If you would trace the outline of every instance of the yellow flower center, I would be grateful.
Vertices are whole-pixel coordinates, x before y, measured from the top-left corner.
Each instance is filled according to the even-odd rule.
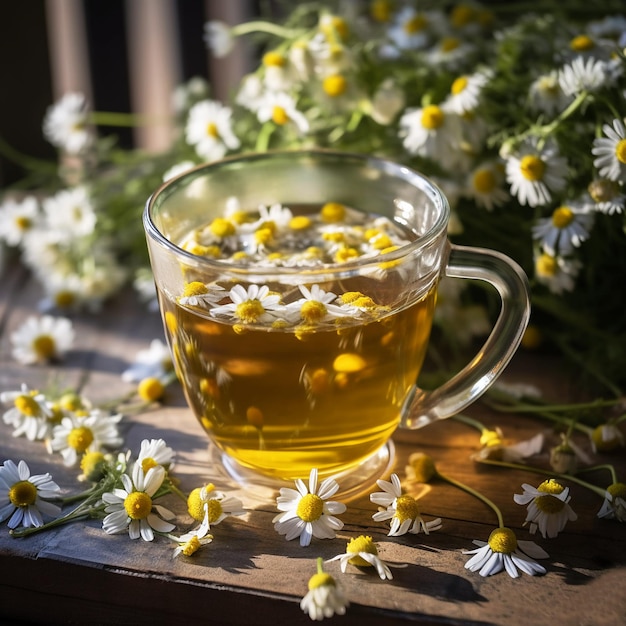
[[[480,437],[480,442],[481,446],[486,447],[499,446],[503,444],[503,441],[498,431],[494,430],[484,430]]]
[[[626,499],[626,484],[617,482],[610,485],[607,489],[608,493],[614,498],[619,498]]]
[[[206,502],[208,510],[208,515],[209,523],[215,523],[223,513],[223,508],[219,500],[215,498],[211,498]]]
[[[403,24],[403,29],[407,34],[412,35],[419,32],[424,30],[428,25],[428,21],[425,16],[421,15],[417,15],[412,17]]]
[[[419,514],[419,509],[416,500],[411,496],[405,493],[396,499],[396,511],[394,516],[401,522],[404,522],[408,520],[415,520]]]
[[[374,555],[378,555],[378,551],[374,542],[371,536],[366,536],[362,535],[352,539],[347,544],[346,552],[355,554],[355,556],[349,559],[349,563],[356,566],[366,567],[371,565],[370,563],[358,555],[359,553],[366,552]]]
[[[81,459],[80,464],[80,468],[87,479],[93,482],[100,480],[103,475],[102,468],[105,462],[105,458],[103,453],[98,451],[86,452]]]
[[[296,216],[292,218],[289,222],[289,227],[293,230],[304,230],[310,227],[312,223],[311,219],[308,217],[303,215],[301,216]]]
[[[324,19],[320,27],[327,38],[332,39],[335,34],[342,40],[346,40],[349,35],[349,28],[347,22],[342,18],[338,16],[332,16],[329,18]]]
[[[561,493],[565,488],[553,478],[542,482],[539,486],[537,490],[551,495],[539,496],[535,498],[535,502],[539,510],[548,514],[552,514],[560,512],[566,504],[563,501],[553,496]]]
[[[598,451],[611,451],[617,449],[621,444],[621,439],[610,430],[607,438],[607,427],[604,425],[599,425],[592,432],[591,438],[595,446]]]
[[[197,281],[193,281],[184,285],[183,296],[188,297],[206,294],[208,290],[205,284],[201,282]]]
[[[595,180],[590,183],[588,187],[588,192],[596,203],[612,201],[611,200],[619,194],[619,186],[617,182],[604,179]]]
[[[302,304],[300,311],[303,320],[308,323],[313,323],[321,321],[327,313],[327,307],[322,302],[316,301],[307,301]]]
[[[212,222],[210,225],[210,231],[216,236],[221,238],[229,236],[235,234],[235,227],[232,222],[225,218],[217,217]]]
[[[274,230],[268,226],[264,226],[255,231],[254,235],[256,243],[263,245],[271,244],[274,236]]]
[[[334,258],[335,262],[339,263],[343,263],[355,258],[359,256],[359,252],[354,248],[345,246],[336,251]]]
[[[456,49],[460,46],[460,40],[454,37],[444,37],[440,43],[440,47],[443,52],[450,52]]]
[[[346,207],[342,204],[335,202],[329,202],[322,207],[320,215],[322,220],[327,223],[335,223],[343,221],[345,218],[346,211]]]
[[[559,229],[565,228],[571,224],[574,219],[574,213],[569,207],[565,206],[561,206],[554,211],[552,217],[552,222],[554,226]]]
[[[536,269],[537,273],[541,276],[547,277],[551,277],[555,276],[558,272],[558,263],[555,257],[544,253],[537,258],[536,265]]]
[[[326,586],[335,586],[336,584],[334,578],[329,574],[324,572],[320,572],[312,576],[309,580],[308,585],[308,589],[311,590],[321,587]]]
[[[496,179],[493,172],[488,169],[483,169],[476,172],[473,177],[473,187],[480,193],[488,194],[494,190],[496,186]]]
[[[31,396],[25,395],[19,395],[14,401],[15,407],[24,415],[32,417],[37,417],[41,415],[41,409],[39,405]]]
[[[476,10],[470,6],[461,4],[454,7],[450,15],[450,22],[454,28],[460,28],[469,24],[476,19]]]
[[[522,338],[521,344],[523,348],[531,350],[537,349],[541,345],[543,341],[543,336],[539,328],[536,326],[529,325],[525,331]]]
[[[515,534],[511,529],[504,527],[493,530],[489,537],[488,543],[493,552],[508,554],[514,552],[517,547],[517,540]]]
[[[90,446],[94,439],[93,433],[90,428],[82,426],[72,429],[68,435],[67,440],[68,445],[79,453],[85,452],[89,446]]]
[[[296,512],[298,516],[301,519],[306,522],[312,522],[317,520],[322,516],[324,503],[321,497],[310,493],[301,498],[297,506]]]
[[[540,484],[537,489],[542,492],[550,494],[560,494],[565,489],[559,482],[554,479],[548,479]]]
[[[49,359],[55,354],[56,350],[56,345],[54,339],[49,335],[40,335],[34,339],[32,346],[33,349],[38,356],[45,359]]]
[[[391,0],[374,0],[370,6],[370,14],[373,20],[384,23],[390,20],[393,12],[393,8]]]
[[[219,137],[219,133],[217,125],[213,122],[209,122],[206,128],[206,132],[208,136],[213,138],[217,138]]]
[[[620,163],[626,163],[626,139],[621,139],[617,144],[615,150],[615,154]]]
[[[137,388],[137,392],[141,399],[147,402],[151,402],[156,401],[163,397],[165,390],[165,388],[161,381],[153,377],[148,377],[141,380]]]
[[[257,407],[253,406],[249,406],[246,411],[246,418],[249,423],[253,426],[259,429],[263,427],[264,417],[262,411]]]
[[[542,180],[545,172],[545,164],[542,159],[534,155],[525,155],[520,162],[520,170],[523,177],[527,180],[534,182]]]
[[[57,307],[61,309],[65,309],[70,308],[74,304],[76,299],[76,295],[74,292],[67,290],[61,290],[54,295],[54,301]]]
[[[286,62],[285,57],[281,53],[274,51],[269,51],[263,55],[262,60],[262,64],[267,67],[283,67]]]
[[[182,550],[182,554],[185,556],[190,556],[194,554],[201,547],[201,543],[195,535],[185,543]]]
[[[442,126],[445,116],[441,108],[436,105],[425,106],[422,112],[421,121],[423,127],[428,130],[435,130]]]
[[[187,499],[187,505],[188,511],[192,518],[198,521],[203,521],[204,517],[204,502],[200,496],[202,488],[199,487],[192,490],[189,495]]]
[[[333,363],[333,369],[339,373],[355,373],[363,370],[366,366],[366,361],[359,354],[353,353],[343,353],[336,357]]]
[[[595,46],[595,43],[591,36],[585,34],[581,34],[573,38],[570,42],[570,48],[575,51],[579,52],[592,50]]]
[[[409,458],[409,465],[413,472],[415,480],[422,483],[428,483],[437,473],[434,461],[429,455],[422,453],[414,453]]]
[[[324,78],[322,85],[324,92],[331,97],[337,97],[345,93],[347,86],[347,81],[345,77],[339,74],[333,74],[335,75],[330,75]]]
[[[469,82],[467,76],[461,76],[454,81],[451,87],[451,92],[453,95],[457,95],[461,93],[466,89]]]
[[[156,462],[154,458],[150,457],[147,457],[143,459],[142,458],[141,465],[145,475],[151,469],[158,466],[160,464]]]
[[[16,225],[20,230],[25,231],[30,229],[32,225],[32,220],[29,218],[25,216],[18,216],[15,220]]]
[[[145,519],[150,514],[152,507],[152,500],[150,496],[144,492],[135,491],[129,494],[124,501],[124,507],[127,514],[132,520],[138,520]]]
[[[247,300],[237,305],[235,312],[235,316],[243,322],[246,323],[254,323],[266,312],[261,302],[257,299],[253,299],[251,300]]]
[[[37,487],[29,481],[23,480],[13,484],[9,491],[9,499],[12,504],[17,507],[25,507],[35,503],[37,495]]]
[[[286,111],[283,107],[277,105],[272,108],[272,121],[276,124],[280,126],[287,124],[290,118]]]

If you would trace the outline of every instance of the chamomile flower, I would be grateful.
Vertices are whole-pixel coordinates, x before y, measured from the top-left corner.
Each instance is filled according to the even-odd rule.
[[[75,335],[72,323],[68,318],[45,315],[41,317],[31,316],[15,331],[11,334],[12,356],[22,364],[42,364],[62,358],[73,345]]]
[[[435,33],[443,31],[443,26],[442,15],[434,11],[430,12],[418,12],[414,7],[404,7],[396,16],[393,23],[386,34],[396,48],[400,50],[415,50],[424,49],[431,41]]]
[[[553,70],[548,73],[538,76],[531,84],[529,88],[529,105],[532,110],[538,112],[551,116],[558,114],[566,108],[572,99],[563,90],[559,81],[559,74],[557,70]]]
[[[173,367],[172,357],[168,345],[159,339],[153,339],[148,349],[137,352],[134,363],[122,373],[122,379],[127,382],[137,383],[146,378],[151,377],[162,379],[170,375]]]
[[[318,564],[317,573],[310,578],[308,584],[308,592],[302,599],[300,603],[300,608],[313,620],[321,621],[324,618],[329,618],[336,614],[339,615],[344,615],[349,604],[334,577],[327,573],[323,569],[323,561],[319,557]]]
[[[481,433],[480,440],[481,450],[471,456],[472,459],[480,462],[482,460],[494,460],[512,463],[520,463],[525,459],[541,452],[544,442],[544,438],[541,432],[526,440],[510,443],[506,441],[500,428],[496,427],[495,429],[486,429]]]
[[[70,415],[63,417],[60,424],[53,427],[51,439],[48,443],[49,451],[54,452],[59,452],[62,456],[65,465],[69,467],[76,466],[84,452],[101,450],[105,448],[115,448],[121,445],[123,440],[119,432],[118,425],[122,418],[121,414],[107,414],[97,409],[93,409],[85,416]]]
[[[214,484],[210,483],[200,488],[195,488],[189,495],[187,501],[188,512],[196,521],[203,521],[208,514],[207,523],[210,525],[217,525],[229,516],[240,516],[246,513],[241,501],[237,497],[230,496],[220,490],[216,490]]]
[[[616,423],[610,421],[603,424],[598,425],[591,431],[590,436],[593,452],[603,451],[612,451],[625,446],[626,442],[625,438],[623,434]]]
[[[193,146],[200,157],[209,161],[220,159],[230,150],[237,150],[241,143],[234,133],[232,127],[232,110],[216,101],[205,100],[195,104],[191,107],[185,129],[185,135],[187,143]]]
[[[81,237],[91,235],[94,231],[97,220],[97,216],[90,195],[85,187],[79,187],[72,189],[65,189],[44,200],[42,205],[46,220],[47,227],[55,233],[59,241],[66,242]]]
[[[476,110],[479,105],[482,91],[492,77],[492,72],[489,70],[483,70],[467,75],[462,75],[456,78],[452,84],[450,92],[443,105],[446,110],[461,115]]]
[[[571,96],[575,96],[583,92],[596,92],[607,84],[609,78],[605,62],[589,57],[577,56],[572,62],[564,66],[559,72],[559,83],[565,95]]]
[[[20,201],[9,199],[4,202],[0,208],[0,242],[3,241],[10,246],[17,246],[21,244],[28,233],[33,231],[41,219],[37,200],[33,196],[29,196]]]
[[[601,507],[597,514],[598,518],[616,519],[621,522],[626,522],[626,484],[617,482],[610,485],[605,492],[605,498]]]
[[[462,552],[473,556],[465,563],[465,568],[478,573],[484,577],[496,574],[504,570],[513,578],[519,577],[519,571],[532,576],[546,573],[545,568],[533,559],[548,558],[548,554],[534,542],[517,540],[515,534],[510,528],[500,527],[492,531],[487,542],[475,540],[472,542],[479,547],[473,550]]]
[[[490,211],[506,202],[510,197],[507,191],[503,188],[504,178],[504,170],[503,166],[500,162],[488,161],[479,165],[472,170],[467,177],[464,191],[464,195],[473,199],[478,206],[481,206]]]
[[[306,134],[309,129],[309,123],[305,115],[297,109],[296,102],[292,96],[285,92],[280,92],[268,91],[259,104],[257,111],[258,120],[262,123],[271,121],[278,126],[283,126],[290,125],[294,126],[298,133],[302,135]]]
[[[143,439],[140,445],[140,450],[137,457],[136,463],[140,464],[146,473],[150,468],[158,465],[163,466],[166,470],[171,469],[174,456],[174,452],[172,448],[168,446],[163,439]]]
[[[210,20],[204,24],[204,40],[207,47],[217,59],[227,56],[231,52],[234,47],[235,38],[232,33],[232,29],[224,22],[217,20]]]
[[[586,207],[573,203],[558,206],[549,218],[540,219],[532,228],[533,239],[539,242],[543,249],[553,256],[557,253],[566,256],[570,254],[584,242],[588,239],[593,222],[593,215],[588,212]]]
[[[91,147],[94,141],[94,136],[90,129],[88,116],[89,112],[87,100],[83,94],[77,93],[66,93],[62,98],[48,108],[43,123],[43,133],[45,137],[52,145],[65,151],[70,154],[79,154]]]
[[[201,525],[197,528],[179,537],[169,536],[178,543],[174,551],[173,557],[175,558],[180,555],[187,556],[191,556],[197,552],[201,547],[212,542],[214,536],[209,533],[210,529],[208,515],[208,507],[205,503],[205,515]]]
[[[596,179],[589,184],[588,191],[592,201],[594,210],[608,215],[621,214],[626,210],[626,195],[622,191],[622,187],[618,182],[605,179]]]
[[[13,402],[13,407],[3,414],[3,421],[13,427],[13,436],[18,437],[24,435],[29,441],[43,440],[50,434],[53,424],[52,420],[54,413],[47,403],[45,395],[34,390],[30,390],[26,384],[22,384],[20,391],[2,392],[0,396],[0,402],[5,403]]]
[[[31,475],[29,466],[21,459],[17,465],[11,460],[6,460],[0,468],[0,522],[8,519],[7,525],[11,529],[21,526],[26,527],[38,527],[44,524],[42,514],[54,518],[58,516],[61,510],[58,506],[46,501],[60,496],[60,488],[52,479],[49,473],[37,475]]]
[[[277,501],[277,508],[282,512],[275,516],[273,520],[275,530],[280,534],[285,536],[288,541],[299,537],[301,546],[305,547],[310,544],[312,537],[320,539],[330,539],[335,538],[336,532],[343,527],[343,523],[335,515],[345,513],[346,505],[342,503],[329,500],[339,489],[339,485],[334,478],[327,478],[318,487],[318,474],[317,469],[312,469],[309,476],[308,488],[300,478],[295,481],[296,489],[286,488],[281,488]]]
[[[154,466],[145,473],[140,464],[134,464],[132,472],[132,478],[127,474],[121,474],[121,480],[124,488],[117,488],[102,495],[106,515],[103,520],[103,530],[108,534],[116,534],[128,531],[130,539],[136,539],[140,537],[145,541],[152,541],[154,537],[154,531],[161,533],[168,533],[174,529],[175,525],[165,521],[174,517],[173,513],[164,507],[154,504],[153,497],[162,484],[165,476],[165,469],[161,466]]]
[[[231,303],[215,307],[210,310],[211,316],[229,316],[245,324],[263,323],[275,319],[273,313],[280,307],[280,295],[271,293],[266,285],[260,286],[256,284],[249,285],[247,289],[238,284],[233,287],[229,292]]]
[[[597,157],[594,161],[594,166],[598,169],[601,176],[613,181],[626,181],[626,127],[622,119],[614,119],[611,125],[605,124],[602,129],[605,136],[594,139],[592,150],[592,154]]]
[[[514,501],[518,504],[523,505],[528,504],[527,513],[525,524],[530,524],[529,532],[533,535],[538,528],[544,538],[554,538],[564,528],[568,521],[574,521],[578,518],[569,504],[570,499],[569,488],[562,485],[554,479],[548,479],[540,484],[538,489],[526,483],[522,485],[523,494],[514,494]]]
[[[551,292],[557,294],[574,291],[576,278],[581,268],[581,263],[575,260],[567,259],[559,255],[552,255],[546,252],[535,252],[535,277],[538,282],[546,285]]]
[[[329,319],[354,315],[356,311],[354,307],[332,304],[338,299],[334,293],[325,291],[317,285],[312,285],[310,289],[303,285],[298,285],[299,289],[304,297],[286,305],[287,314],[295,314],[306,324],[312,325],[323,322]]]
[[[370,494],[370,501],[380,506],[379,511],[372,516],[375,521],[383,521],[391,519],[391,526],[388,536],[399,536],[408,533],[418,534],[421,530],[426,534],[433,530],[441,529],[441,519],[439,518],[427,522],[421,517],[417,501],[413,497],[407,494],[403,494],[399,477],[395,474],[391,474],[391,482],[378,479],[377,484],[383,491]]]
[[[358,567],[374,567],[379,577],[383,580],[391,580],[393,577],[388,563],[382,560],[379,555],[377,547],[371,536],[361,535],[352,539],[347,543],[346,552],[325,561],[327,563],[339,560],[340,562],[341,571],[345,573],[348,564]],[[404,564],[395,564],[394,566],[404,567]]]
[[[408,480],[420,483],[428,483],[432,480],[437,477],[438,474],[434,460],[429,455],[419,452],[411,454],[408,459],[408,463],[405,469],[406,475]]]
[[[555,143],[549,140],[541,146],[536,138],[523,143],[520,147],[506,158],[506,178],[511,187],[511,194],[517,197],[521,204],[533,207],[549,204],[552,198],[552,193],[561,191],[565,187],[567,171],[567,160],[561,156]]]

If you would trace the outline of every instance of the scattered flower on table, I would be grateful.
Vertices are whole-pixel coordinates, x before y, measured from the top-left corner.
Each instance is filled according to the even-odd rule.
[[[605,498],[601,507],[596,515],[600,518],[616,519],[621,522],[626,522],[626,484],[619,482],[615,482],[608,487],[605,493]]]
[[[170,533],[176,526],[165,520],[174,519],[174,514],[166,508],[153,502],[153,497],[162,485],[166,472],[162,466],[154,466],[145,473],[140,464],[135,463],[132,470],[132,478],[127,474],[121,474],[121,480],[124,488],[116,488],[111,492],[104,493],[101,498],[106,505],[105,510],[107,514],[103,521],[103,530],[108,534],[115,534],[127,532],[132,540],[140,537],[145,541],[153,541],[155,532],[162,533]]]
[[[348,564],[358,567],[374,567],[379,577],[383,580],[391,580],[393,577],[390,568],[391,564],[381,559],[379,555],[377,547],[371,536],[360,535],[359,537],[353,538],[347,543],[346,552],[326,560],[326,563],[340,560],[341,571],[345,573]],[[405,567],[407,564],[393,564],[394,567]]]
[[[140,450],[137,456],[137,461],[146,473],[150,468],[158,465],[163,466],[166,471],[171,469],[174,457],[174,452],[172,448],[168,446],[163,439],[143,439],[140,445]]]
[[[17,391],[7,391],[0,393],[0,402],[13,404],[12,408],[8,409],[3,415],[3,421],[14,428],[12,435],[15,437],[25,436],[29,441],[43,440],[51,434],[55,414],[48,404],[45,395],[35,390],[30,390],[26,384],[22,384],[21,389]]]
[[[317,573],[312,576],[308,583],[308,592],[302,599],[300,603],[300,608],[313,620],[320,621],[324,618],[329,618],[336,614],[339,615],[344,615],[349,605],[349,603],[334,577],[327,573],[323,569],[323,560],[318,557],[317,564]]]
[[[408,464],[405,469],[407,479],[420,483],[428,483],[437,476],[437,471],[435,463],[431,456],[421,452],[411,453],[408,459]]]
[[[207,545],[212,542],[214,536],[209,533],[210,528],[208,504],[204,503],[205,515],[201,524],[198,528],[178,537],[170,535],[170,538],[177,542],[177,546],[174,550],[174,558],[180,555],[189,557],[196,553],[202,546]]]
[[[216,489],[212,482],[200,488],[197,488],[191,491],[187,499],[187,505],[189,514],[197,521],[203,521],[208,510],[207,524],[211,525],[217,525],[229,516],[243,516],[246,512],[240,499],[228,495],[222,491]]]
[[[16,330],[11,334],[12,356],[21,363],[26,365],[37,364],[42,364],[61,359],[72,347],[75,338],[75,334],[72,322],[68,318],[45,315],[41,317],[31,316]]]
[[[60,497],[60,487],[54,482],[49,474],[31,475],[30,469],[24,460],[20,460],[17,465],[11,460],[5,460],[0,469],[0,522],[8,519],[7,525],[12,530],[19,526],[28,527],[38,527],[43,525],[43,515],[54,518],[60,514],[60,507],[47,501]]]
[[[616,423],[610,421],[595,427],[590,434],[592,447],[594,452],[602,452],[613,451],[624,447],[626,443],[624,435]]]
[[[512,443],[508,443],[504,438],[503,432],[498,426],[493,429],[484,429],[480,437],[480,442],[481,448],[477,453],[472,454],[472,458],[477,461],[493,459],[508,462],[518,463],[532,456],[540,453],[543,447],[544,442],[544,438],[543,434],[539,433],[527,440]]]
[[[534,534],[538,528],[544,538],[554,538],[563,530],[568,521],[575,521],[578,517],[569,504],[570,499],[569,488],[562,485],[556,480],[551,478],[543,482],[536,488],[528,484],[522,484],[523,494],[514,494],[514,500],[517,504],[524,505],[528,504],[526,520],[523,524],[530,524],[530,533]]]
[[[337,531],[343,529],[343,522],[334,516],[344,513],[347,507],[343,503],[329,500],[339,489],[339,485],[333,477],[327,478],[318,486],[318,469],[312,469],[309,476],[308,488],[300,478],[295,481],[296,489],[286,488],[280,488],[280,494],[277,498],[277,508],[282,512],[275,516],[273,520],[275,530],[289,540],[300,537],[300,545],[304,547],[310,544],[312,537],[320,539],[334,539]]]
[[[29,233],[31,233],[40,220],[39,206],[35,198],[31,196],[27,196],[26,198],[19,200],[11,198],[2,203],[0,214],[0,242],[4,242],[9,246],[17,246],[22,244]]]
[[[591,465],[592,461],[588,454],[577,445],[570,436],[564,433],[560,433],[561,442],[552,448],[550,452],[550,465],[555,472],[562,474],[573,474],[579,466],[579,462],[583,462],[586,465]]]
[[[533,560],[550,557],[542,548],[533,542],[517,540],[515,533],[510,528],[500,527],[492,531],[487,542],[476,540],[472,542],[479,547],[473,550],[463,551],[463,554],[473,555],[464,566],[472,572],[477,572],[484,577],[494,575],[504,570],[513,578],[517,578],[520,571],[532,576],[546,573],[546,569]]]
[[[417,534],[421,531],[428,535],[430,531],[441,529],[441,518],[425,521],[421,516],[418,504],[415,498],[408,494],[403,494],[399,477],[394,472],[391,476],[391,482],[383,480],[377,480],[377,484],[383,491],[370,494],[370,501],[380,506],[379,511],[372,516],[375,521],[385,521],[391,519],[391,526],[388,536],[400,536],[409,533]]]
[[[166,343],[159,339],[153,339],[148,349],[138,351],[133,362],[130,367],[123,371],[122,378],[124,381],[138,383],[147,378],[151,378],[164,379],[171,375],[173,368],[173,362],[169,348]]]

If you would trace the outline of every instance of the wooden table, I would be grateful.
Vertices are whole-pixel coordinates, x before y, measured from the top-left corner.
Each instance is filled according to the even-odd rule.
[[[602,499],[581,487],[571,484],[572,506],[579,516],[554,540],[532,537],[523,525],[526,510],[512,501],[524,481],[536,485],[544,478],[527,472],[475,464],[469,456],[479,448],[477,431],[450,419],[417,432],[399,433],[396,439],[397,460],[394,469],[403,479],[408,454],[420,450],[433,456],[440,471],[485,493],[502,508],[506,524],[514,529],[519,539],[533,539],[549,552],[546,576],[511,578],[504,572],[486,579],[463,568],[474,539],[486,540],[497,524],[494,514],[483,503],[446,483],[434,482],[425,489],[420,505],[424,518],[442,517],[443,529],[432,533],[388,538],[386,525],[371,520],[375,509],[366,495],[348,503],[344,527],[335,540],[316,540],[306,549],[276,533],[271,523],[276,511],[274,494],[252,494],[217,483],[241,498],[248,511],[244,517],[228,519],[213,529],[214,542],[189,559],[173,559],[173,544],[160,536],[151,543],[103,533],[100,520],[79,522],[21,539],[10,537],[5,523],[0,526],[0,623],[93,624],[169,624],[181,623],[240,624],[310,624],[298,606],[318,556],[329,558],[344,551],[347,540],[363,533],[372,536],[385,560],[410,564],[394,571],[394,581],[382,581],[372,573],[351,567],[342,575],[337,564],[327,565],[352,603],[346,615],[327,621],[348,624],[505,624],[509,626],[532,624],[618,625],[626,623],[626,528],[617,522],[595,518]],[[61,364],[49,367],[24,367],[11,358],[10,333],[35,311],[40,289],[19,266],[10,266],[0,281],[0,391],[15,390],[24,382],[32,388],[42,388],[55,376],[68,387],[83,384],[82,392],[94,401],[106,400],[130,388],[119,376],[151,339],[163,337],[159,315],[145,312],[129,290],[98,313],[73,316],[77,337],[73,350]],[[208,441],[178,391],[172,391],[162,406],[124,420],[125,446],[137,453],[141,439],[162,437],[176,452],[175,474],[186,492],[215,477],[209,462]],[[48,471],[67,493],[80,489],[76,470],[63,468],[60,456],[46,453],[42,443],[12,437],[10,428],[0,421],[0,459],[26,460],[34,474]],[[535,384],[552,400],[565,400],[568,386],[558,379],[558,363],[518,353],[502,380]],[[551,443],[558,441],[546,423],[525,416],[496,414],[477,403],[468,413],[491,426],[500,425],[510,439],[522,440],[543,429]],[[182,500],[167,495],[166,504],[178,514],[178,533],[192,527]],[[626,479],[624,450],[598,460],[615,464],[621,481]],[[548,446],[532,463],[548,468]],[[604,474],[589,479],[608,480]],[[584,436],[578,443],[589,448]]]

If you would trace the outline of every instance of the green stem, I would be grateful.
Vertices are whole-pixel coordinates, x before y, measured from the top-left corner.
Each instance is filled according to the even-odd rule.
[[[302,35],[308,31],[301,29],[290,29],[275,23],[257,20],[236,25],[232,27],[230,32],[233,37],[237,37],[257,32],[261,32],[287,39],[295,38]]]
[[[504,528],[503,516],[498,506],[492,501],[484,495],[465,484],[455,480],[438,472],[437,476],[443,480],[475,497],[481,501],[494,511],[497,517],[499,527]]]
[[[61,517],[55,519],[40,526],[15,529],[10,530],[10,535],[16,538],[24,537],[56,527],[63,525],[69,522],[88,518],[92,516],[93,511],[97,510],[89,506],[85,506],[84,501],[69,513]]]
[[[133,113],[113,112],[108,112],[94,111],[89,114],[89,121],[95,125],[100,126],[134,127],[141,126],[148,126],[169,123],[172,119],[166,116],[160,117],[147,116]]]

